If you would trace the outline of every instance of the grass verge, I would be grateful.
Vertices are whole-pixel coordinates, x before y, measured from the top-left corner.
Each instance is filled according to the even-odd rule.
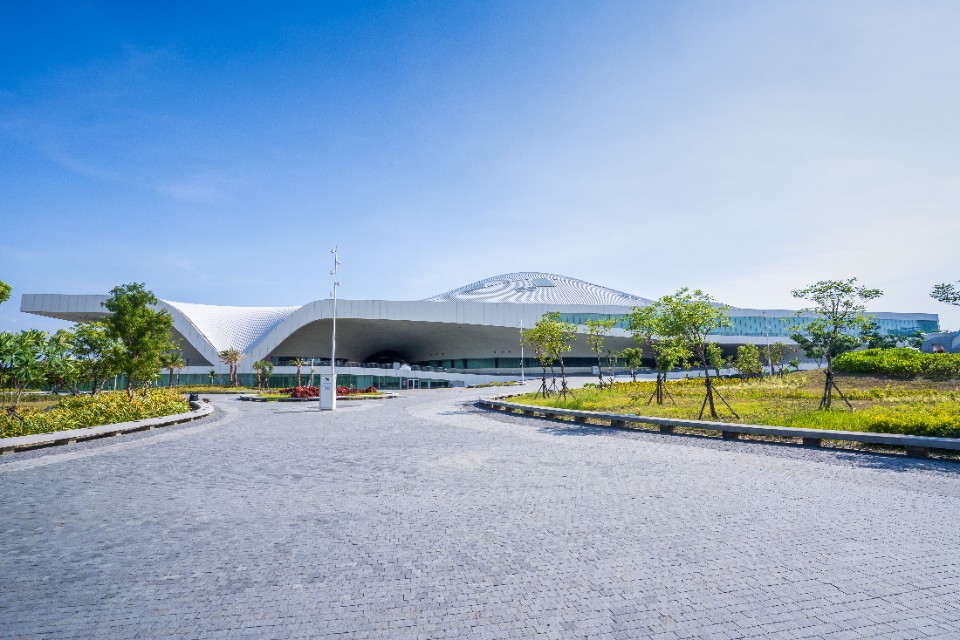
[[[948,437],[960,437],[960,381],[900,380],[870,376],[838,375],[837,382],[855,408],[851,412],[840,398],[834,398],[834,410],[818,411],[824,376],[823,371],[807,371],[761,381],[717,380],[717,388],[741,417],[738,421],[717,398],[719,421],[728,422],[806,428]],[[607,389],[588,388],[575,390],[573,398],[561,402],[555,394],[546,400],[529,393],[508,398],[518,403],[580,410],[692,419],[696,419],[704,396],[704,385],[702,379],[668,381],[667,387],[677,404],[667,399],[664,405],[646,402],[654,390],[654,382],[618,383]]]

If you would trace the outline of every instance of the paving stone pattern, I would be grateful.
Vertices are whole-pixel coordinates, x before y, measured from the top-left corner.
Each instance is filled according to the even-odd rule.
[[[215,417],[167,430],[8,456],[0,460],[0,638],[793,638],[960,638],[960,464],[629,432],[495,414],[464,405],[477,390],[420,391],[397,401],[347,404],[333,415],[299,404],[258,404],[217,397]]]

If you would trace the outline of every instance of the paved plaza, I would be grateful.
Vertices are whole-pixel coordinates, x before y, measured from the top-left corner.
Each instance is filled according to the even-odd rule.
[[[424,390],[393,401],[342,403],[340,412],[320,414],[313,404],[257,404],[215,397],[215,417],[157,431],[5,456],[0,461],[0,638],[826,638],[960,638],[960,464],[606,429],[483,412],[469,403],[490,390]]]

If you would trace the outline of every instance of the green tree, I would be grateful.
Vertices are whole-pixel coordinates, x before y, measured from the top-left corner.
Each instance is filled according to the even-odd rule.
[[[862,341],[858,336],[868,329],[871,321],[865,314],[865,302],[882,296],[882,290],[858,286],[856,277],[846,280],[825,280],[792,292],[793,297],[814,303],[796,314],[813,314],[815,318],[805,326],[799,327],[793,338],[811,356],[810,348],[826,361],[825,383],[819,409],[830,410],[834,391],[837,391],[849,407],[853,408],[835,382],[832,362],[835,357],[860,345]]]
[[[657,323],[659,334],[680,344],[700,362],[703,368],[705,384],[705,397],[698,418],[702,417],[708,405],[711,417],[718,418],[713,395],[717,395],[734,415],[739,418],[738,415],[714,387],[710,374],[710,362],[708,354],[708,335],[721,327],[730,326],[729,307],[717,304],[711,296],[698,289],[691,293],[687,288],[682,288],[676,294],[664,296],[654,303],[659,319]]]
[[[661,326],[663,319],[661,313],[662,309],[655,304],[642,307],[635,307],[628,318],[628,327],[632,334],[634,339],[640,345],[640,351],[645,346],[653,352],[657,373],[655,389],[648,400],[649,405],[655,398],[658,404],[663,404],[667,396],[676,403],[666,386],[667,374],[680,363],[686,361],[689,357],[689,352],[681,342],[674,338],[663,336]]]
[[[296,386],[301,388],[301,374],[302,368],[305,363],[304,359],[300,357],[294,358],[294,363],[296,367]]]
[[[553,363],[557,362],[560,368],[561,384],[559,391],[561,398],[565,398],[568,394],[573,395],[567,384],[563,354],[572,350],[572,343],[576,335],[576,326],[561,321],[559,312],[547,313],[543,314],[534,327],[523,331],[523,338],[533,349],[544,370],[541,388],[545,398],[549,393],[546,387],[546,367],[549,366],[553,372]],[[556,390],[556,377],[554,373],[552,390]]]
[[[13,412],[15,416],[19,407],[23,392],[29,387],[39,386],[46,380],[47,368],[43,360],[48,338],[45,332],[38,330],[26,330],[19,333],[0,333],[0,371],[2,371],[3,384],[10,384],[15,392]]]
[[[257,385],[259,389],[264,389],[264,381],[266,384],[266,388],[269,389],[269,381],[273,371],[273,363],[267,360],[257,360],[252,366],[257,375]]]
[[[867,348],[874,349],[888,349],[897,347],[898,343],[898,338],[893,335],[886,334],[882,329],[877,321],[868,317],[868,323],[862,331],[862,341],[866,344]]]
[[[921,330],[917,329],[905,337],[904,341],[907,346],[914,349],[919,350],[921,349],[926,336]]]
[[[642,366],[643,352],[642,347],[629,347],[621,350],[620,357],[629,370],[633,382],[636,382],[636,370]]]
[[[551,391],[547,384],[547,368],[553,369],[553,357],[547,348],[547,333],[542,322],[539,322],[533,327],[521,330],[521,342],[532,350],[536,358],[542,369],[542,374],[541,385],[536,394],[547,398]],[[555,390],[556,386],[554,377],[553,389]]]
[[[778,341],[767,346],[765,350],[770,369],[771,375],[774,375],[775,372],[782,378],[784,371],[784,360],[788,349],[784,343]]]
[[[168,374],[168,388],[172,388],[174,380],[174,371],[182,369],[185,365],[181,351],[166,351],[161,354],[160,359],[161,368],[167,370]]]
[[[572,324],[561,321],[559,312],[544,314],[540,321],[545,321],[545,326],[548,338],[547,345],[549,351],[559,365],[561,379],[560,396],[565,399],[567,395],[573,395],[568,386],[565,373],[565,366],[563,358],[563,354],[572,350],[572,344],[576,336],[576,326]]]
[[[610,330],[614,327],[616,322],[614,318],[606,319],[592,319],[586,320],[585,325],[588,331],[586,338],[589,346],[597,355],[599,387],[601,390],[604,386],[602,354],[604,349],[605,339]]]
[[[238,367],[240,362],[246,358],[246,354],[235,348],[230,348],[219,352],[219,357],[221,361],[229,366],[229,380],[228,384],[232,386],[239,386]],[[298,369],[298,387],[299,385],[299,367]]]
[[[10,296],[12,290],[11,286],[3,281],[0,281],[0,304],[8,300]]]
[[[760,357],[760,349],[754,344],[746,344],[738,347],[736,356],[733,365],[737,370],[741,378],[762,378],[763,372],[763,368]]]
[[[952,305],[960,305],[960,291],[957,291],[954,284],[943,283],[933,286],[930,296],[941,302]]]
[[[122,345],[116,338],[111,335],[108,326],[101,322],[80,323],[74,328],[73,353],[78,362],[80,380],[90,382],[93,396],[99,392],[108,378],[120,373],[119,364],[122,352]]]
[[[142,385],[145,393],[148,385],[159,376],[161,354],[175,347],[172,342],[171,333],[173,319],[166,310],[157,311],[151,308],[160,302],[155,295],[146,289],[141,282],[114,287],[108,300],[102,305],[113,314],[106,321],[111,336],[122,345],[118,363],[120,371],[127,375],[127,395],[132,400],[135,381]]]
[[[732,363],[727,361],[723,356],[723,352],[720,346],[714,342],[708,342],[706,345],[706,351],[707,363],[714,371],[717,378],[721,377],[721,369],[728,368],[728,365],[732,365]]]
[[[60,329],[47,338],[42,355],[46,382],[57,394],[63,387],[71,387],[76,394],[76,384],[79,380],[80,374],[79,362],[73,355],[73,347],[74,335],[68,330]]]

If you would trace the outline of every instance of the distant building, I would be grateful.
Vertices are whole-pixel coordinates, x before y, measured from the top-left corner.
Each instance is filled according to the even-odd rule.
[[[926,353],[960,353],[960,332],[947,331],[934,333],[925,337],[921,350]]]
[[[614,318],[617,326],[609,334],[605,348],[614,352],[635,344],[626,328],[626,316],[633,307],[648,305],[651,300],[571,278],[547,273],[526,272],[494,276],[421,301],[337,300],[337,372],[361,386],[377,383],[377,378],[403,380],[402,385],[439,386],[486,381],[492,375],[517,375],[521,369],[520,327],[532,327],[545,312],[559,312],[563,321],[582,326],[587,319]],[[248,354],[239,367],[242,374],[251,374],[253,361],[272,360],[276,374],[290,375],[295,358],[305,359],[307,368],[330,366],[332,300],[318,300],[299,307],[235,307],[163,301],[158,306],[172,313],[176,338],[180,338],[184,357],[189,363],[184,375],[206,375],[211,368],[221,369],[217,353],[233,347]],[[711,337],[728,352],[746,343],[764,344],[779,341],[792,346],[790,326],[811,320],[796,316],[794,311],[730,308],[732,326],[718,331]],[[92,321],[108,315],[102,304],[108,296],[27,294],[22,296],[21,311],[77,322]],[[901,313],[872,313],[885,334],[901,336],[939,331],[937,314]],[[586,373],[597,360],[581,334],[564,360],[570,370]],[[522,362],[529,375],[538,365],[529,351]]]

